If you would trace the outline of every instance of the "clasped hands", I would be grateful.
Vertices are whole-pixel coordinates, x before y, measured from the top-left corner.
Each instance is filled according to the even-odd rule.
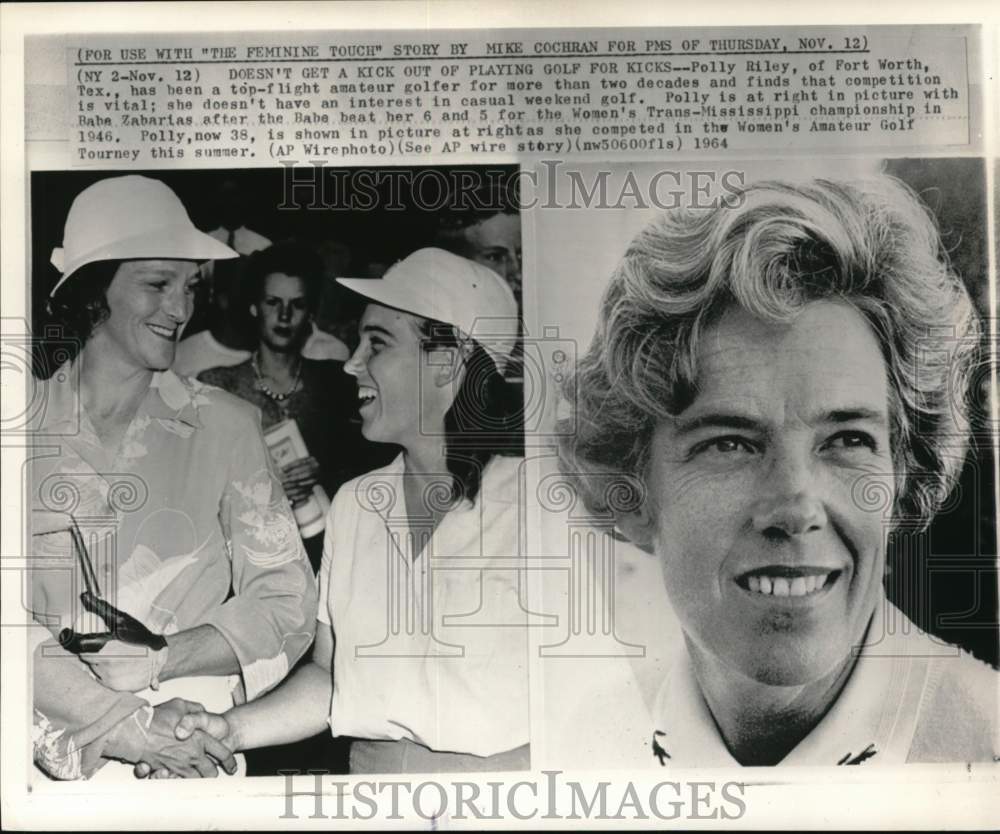
[[[148,729],[139,761],[135,764],[134,774],[137,778],[214,777],[218,775],[218,766],[231,775],[236,772],[237,764],[233,751],[237,745],[231,735],[229,724],[222,715],[207,712],[201,704],[177,698],[153,707],[153,719]]]

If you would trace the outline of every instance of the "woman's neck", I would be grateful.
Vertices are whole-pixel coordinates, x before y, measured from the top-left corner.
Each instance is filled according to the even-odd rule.
[[[82,404],[93,420],[100,421],[130,420],[149,387],[154,373],[151,369],[138,367],[119,359],[114,351],[101,346],[98,333],[82,349],[80,356],[80,394]]]
[[[418,478],[439,479],[448,472],[443,445],[443,437],[428,438],[429,442],[425,444],[415,444],[404,448],[404,463],[406,474]]]
[[[257,351],[260,373],[275,380],[285,380],[295,376],[301,364],[301,357],[297,351],[278,352],[261,342]]]
[[[745,676],[704,653],[690,639],[686,639],[696,679],[725,744],[735,759],[745,766],[767,766],[777,764],[811,732],[831,708],[853,670],[855,660],[849,655],[839,667],[818,681],[803,686],[778,686],[762,683]]]
[[[423,542],[426,535],[435,530],[451,507],[451,491],[453,479],[448,470],[440,438],[429,438],[429,442],[416,447],[404,448],[404,466],[403,493],[408,521],[415,541]],[[423,544],[415,548],[414,559],[423,548]]]

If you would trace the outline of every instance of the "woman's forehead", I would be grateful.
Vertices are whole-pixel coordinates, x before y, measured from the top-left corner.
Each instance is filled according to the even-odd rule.
[[[199,272],[199,266],[197,262],[189,260],[171,259],[137,259],[123,261],[116,272],[116,276],[135,277],[144,277],[150,275],[157,275],[165,277],[177,277],[188,278]]]
[[[393,308],[372,302],[366,305],[360,323],[360,327],[363,332],[366,327],[382,329],[400,337],[408,335],[418,335],[422,326],[426,320],[422,317]]]
[[[854,308],[845,303],[812,302],[792,321],[785,323],[767,322],[739,309],[729,310],[703,334],[697,350],[697,396],[693,405],[714,401],[740,400],[792,404],[792,400],[802,400],[801,407],[810,409],[842,400],[884,410],[888,399],[888,377],[879,341],[865,318]]]
[[[281,295],[285,297],[303,297],[307,294],[305,282],[301,277],[281,272],[273,272],[266,275],[263,284],[264,294]]]

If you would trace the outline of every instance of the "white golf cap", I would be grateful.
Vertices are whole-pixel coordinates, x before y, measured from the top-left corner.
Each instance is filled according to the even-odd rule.
[[[439,248],[423,248],[390,267],[381,279],[337,278],[338,283],[376,303],[455,326],[464,336],[474,338],[487,351],[502,372],[517,340],[519,328],[517,306],[512,290],[502,278],[487,267]]]
[[[170,188],[158,180],[135,175],[129,175],[101,180],[87,188],[77,196],[71,205],[64,230],[63,245],[52,250],[51,263],[63,274],[49,295],[55,293],[77,270],[90,263],[107,260],[122,260],[139,258],[193,260],[225,259],[239,257],[237,252],[195,228],[180,200]]]

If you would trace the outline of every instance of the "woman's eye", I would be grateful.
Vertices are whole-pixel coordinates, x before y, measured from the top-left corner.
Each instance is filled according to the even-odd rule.
[[[754,454],[757,450],[753,444],[744,438],[735,436],[725,436],[703,441],[694,447],[693,453],[698,454],[707,452],[711,453],[729,455],[741,453],[748,454]]]
[[[836,434],[827,440],[824,446],[825,448],[842,449],[868,449],[874,452],[878,450],[878,445],[874,437],[866,432],[856,431],[845,431]]]
[[[491,250],[483,253],[483,259],[494,264],[500,264],[506,262],[506,252],[499,250]]]

